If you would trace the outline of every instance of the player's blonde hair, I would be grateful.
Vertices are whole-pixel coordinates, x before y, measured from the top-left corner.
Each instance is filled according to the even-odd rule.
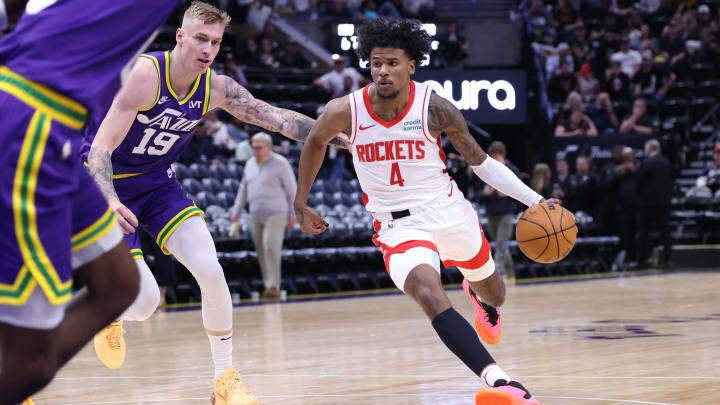
[[[187,18],[195,18],[207,24],[221,23],[223,26],[227,26],[231,20],[231,18],[227,12],[220,10],[212,5],[204,2],[195,0],[190,5],[183,15],[183,21]]]

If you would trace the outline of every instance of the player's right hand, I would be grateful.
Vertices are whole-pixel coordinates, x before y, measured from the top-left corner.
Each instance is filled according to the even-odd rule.
[[[123,233],[127,234],[135,232],[136,228],[138,225],[138,221],[134,213],[130,210],[117,199],[113,199],[109,201],[110,208],[114,211],[117,218],[118,222],[122,229]]]
[[[328,223],[313,209],[306,204],[296,205],[294,207],[296,215],[297,222],[303,232],[314,234],[319,234],[325,231],[328,227]]]

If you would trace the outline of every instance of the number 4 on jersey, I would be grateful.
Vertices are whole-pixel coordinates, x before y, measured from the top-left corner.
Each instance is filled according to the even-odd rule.
[[[403,185],[404,187],[404,180],[402,176],[399,168],[399,164],[396,162],[394,162],[391,167],[390,180],[390,185],[394,185],[397,184],[402,187]]]

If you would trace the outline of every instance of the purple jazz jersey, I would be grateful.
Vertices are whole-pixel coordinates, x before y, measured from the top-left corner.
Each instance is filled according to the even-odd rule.
[[[114,216],[97,188],[74,156],[73,147],[78,145],[89,111],[106,110],[107,102],[118,88],[120,72],[177,4],[179,0],[122,0],[65,0],[57,1],[31,2],[15,30],[0,40],[0,110],[3,114],[0,130],[0,223],[7,225],[0,238],[0,305],[24,305],[34,288],[41,288],[51,303],[59,305],[71,298],[72,261],[80,253],[94,247],[94,243],[116,225]]]
[[[153,62],[158,74],[159,84],[153,107],[138,112],[123,142],[114,151],[111,158],[114,174],[136,174],[167,170],[179,157],[186,148],[200,119],[207,112],[210,95],[211,72],[209,68],[196,77],[187,94],[181,98],[173,89],[170,78],[170,70],[171,56],[169,51],[148,53],[141,56]],[[86,129],[81,152],[82,159],[86,160],[92,142],[102,120],[95,116]]]
[[[144,50],[152,34],[180,2],[180,0],[65,0],[59,1],[31,2],[13,32],[0,40],[0,65],[5,65],[24,77],[46,85],[85,106],[92,113],[105,111],[107,99],[112,99],[120,86],[119,74],[135,55]],[[44,3],[51,4],[43,8]]]

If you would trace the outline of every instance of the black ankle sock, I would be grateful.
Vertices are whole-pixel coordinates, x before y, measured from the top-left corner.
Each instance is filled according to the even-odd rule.
[[[451,307],[435,317],[432,321],[432,325],[445,345],[459,358],[476,374],[480,376],[483,369],[490,364],[495,362],[481,342],[474,328],[456,311]]]

